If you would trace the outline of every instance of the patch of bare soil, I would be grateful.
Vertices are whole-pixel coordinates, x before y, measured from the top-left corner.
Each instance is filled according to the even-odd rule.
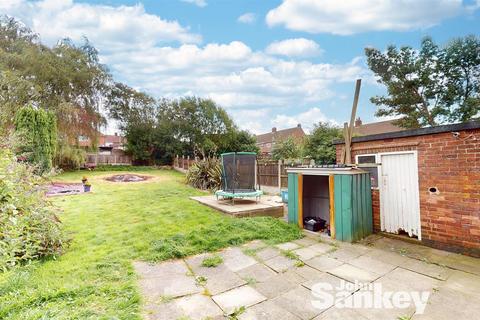
[[[120,174],[111,176],[105,178],[105,180],[112,182],[140,182],[148,180],[152,178],[151,176],[138,175],[134,174]]]

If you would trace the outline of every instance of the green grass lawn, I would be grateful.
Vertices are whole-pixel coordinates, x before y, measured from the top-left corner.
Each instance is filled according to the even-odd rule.
[[[132,265],[133,260],[157,261],[186,256],[204,251],[214,251],[226,246],[240,244],[253,239],[264,239],[272,244],[301,237],[301,233],[296,227],[272,218],[254,218],[236,219],[225,216],[189,199],[192,195],[202,195],[199,191],[184,185],[183,175],[167,170],[145,170],[134,173],[156,176],[148,182],[134,183],[113,183],[102,180],[104,176],[119,172],[87,172],[94,188],[91,194],[57,197],[53,198],[54,203],[62,209],[60,215],[64,228],[71,239],[70,245],[62,256],[22,266],[0,275],[0,319],[140,319],[140,298]],[[64,173],[54,180],[79,182],[85,172]]]

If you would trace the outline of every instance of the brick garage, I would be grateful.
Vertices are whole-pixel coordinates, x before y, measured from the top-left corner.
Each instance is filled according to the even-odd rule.
[[[352,163],[356,162],[358,155],[367,155],[387,153],[392,153],[416,150],[418,166],[419,204],[420,210],[421,242],[429,246],[480,257],[480,122],[468,122],[468,123],[409,130],[368,136],[356,137],[352,139]],[[381,231],[380,198],[380,189],[374,188],[372,194],[374,231]],[[337,162],[339,162],[344,146],[343,141],[336,141]]]

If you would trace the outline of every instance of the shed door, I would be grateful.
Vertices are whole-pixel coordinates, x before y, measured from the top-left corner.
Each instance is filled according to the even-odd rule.
[[[382,231],[393,233],[398,233],[402,230],[411,236],[417,236],[420,241],[421,239],[420,214],[419,197],[418,170],[417,157],[416,151],[409,152],[380,154],[381,171],[380,192],[380,205],[381,225]]]

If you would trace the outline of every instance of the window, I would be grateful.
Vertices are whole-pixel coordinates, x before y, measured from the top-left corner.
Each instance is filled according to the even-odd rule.
[[[377,156],[374,154],[369,154],[367,155],[357,155],[356,158],[356,162],[359,168],[370,173],[371,180],[371,184],[372,188],[378,188],[378,167]]]

